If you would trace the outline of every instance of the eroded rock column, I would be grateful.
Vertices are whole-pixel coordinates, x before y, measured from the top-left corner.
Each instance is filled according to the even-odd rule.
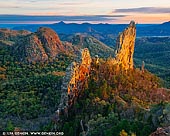
[[[87,81],[90,72],[91,62],[91,57],[88,49],[86,48],[81,50],[81,57],[80,55],[77,62],[72,62],[70,66],[66,69],[66,74],[64,78],[63,77],[63,82],[61,87],[61,91],[62,91],[60,103],[58,108],[57,113],[58,114],[62,111],[64,110],[64,112],[68,111],[69,108],[73,105],[81,91],[84,89],[85,82]]]
[[[118,64],[121,65],[122,68],[126,70],[131,69],[133,69],[134,66],[133,61],[134,48],[135,44],[136,32],[136,26],[134,21],[131,21],[128,27],[121,33],[119,35],[117,39],[116,50],[116,58],[115,58]]]

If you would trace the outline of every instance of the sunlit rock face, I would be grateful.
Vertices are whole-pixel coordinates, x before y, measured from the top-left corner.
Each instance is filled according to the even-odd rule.
[[[32,33],[27,32],[22,32],[22,37],[18,38],[16,44],[15,42],[14,53],[20,54],[19,55],[19,59],[20,61],[33,62],[44,62],[46,61],[55,59],[59,53],[64,53],[73,52],[77,49],[74,49],[73,47],[66,44],[62,44],[56,32],[53,30],[49,28],[44,27],[40,27],[37,31],[38,32]],[[20,33],[17,30],[15,33],[17,32]],[[28,33],[30,34],[27,34]]]
[[[86,83],[90,72],[91,62],[92,62],[90,54],[88,49],[86,48],[81,51],[81,55],[79,55],[78,59],[76,62],[72,62],[70,66],[66,69],[66,74],[63,80],[63,83],[61,87],[62,95],[61,94],[61,99],[59,107],[59,111],[67,109],[72,106],[75,102],[77,98],[81,91],[85,89],[85,83]],[[135,41],[136,33],[136,29],[135,22],[131,21],[130,25],[120,34],[117,40],[117,47],[116,54],[115,58],[112,59],[112,65],[116,65],[124,70],[133,69],[133,57]]]
[[[83,90],[85,86],[85,82],[87,82],[87,79],[89,75],[90,71],[91,61],[91,57],[88,49],[86,48],[81,50],[81,54],[78,58],[77,62],[72,62],[70,66],[66,69],[66,75],[63,79],[63,83],[61,87],[62,95],[61,94],[61,99],[59,107],[59,110],[64,109],[66,109],[72,106],[74,103],[80,92],[81,91]]]
[[[55,31],[49,28],[44,27],[40,27],[36,33],[39,39],[40,39],[43,46],[48,56],[54,58],[52,57],[56,57],[56,55],[60,52],[64,52],[64,47],[61,42],[56,32],[53,32]]]
[[[135,22],[133,21],[131,21],[128,27],[121,33],[119,35],[117,39],[116,51],[115,56],[116,54],[116,60],[119,65],[121,65],[122,68],[126,70],[131,69],[133,69],[133,58],[135,42],[136,34],[136,29]]]

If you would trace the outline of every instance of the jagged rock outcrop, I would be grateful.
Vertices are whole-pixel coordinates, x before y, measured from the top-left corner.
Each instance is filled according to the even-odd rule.
[[[84,88],[83,88],[89,74],[90,70],[91,63],[91,59],[89,51],[86,47],[85,49],[82,50],[81,55],[81,60],[79,63],[75,62],[71,62],[73,63],[66,69],[66,75],[63,80],[62,88],[62,92],[60,104],[57,111],[58,115],[61,111],[62,110],[67,110],[64,112],[67,112],[68,108],[72,106],[74,103],[79,94]],[[117,43],[116,57],[112,60],[114,62],[111,64],[116,65],[121,65],[123,69],[127,70],[129,69],[133,69],[133,58],[135,39],[136,35],[136,31],[135,22],[132,21],[128,27],[120,34],[118,38]],[[71,42],[74,44],[76,44],[80,46],[85,46],[85,42],[92,42],[93,40],[89,38],[78,35],[76,36],[79,38],[73,38],[74,41]]]
[[[116,51],[115,56],[116,54],[116,58],[115,58],[117,63],[119,64],[117,65],[121,65],[122,68],[126,70],[129,69],[133,69],[134,65],[133,67],[133,58],[135,42],[136,34],[136,29],[135,22],[133,21],[131,21],[129,26],[121,33],[119,35],[117,39]]]
[[[56,55],[60,52],[64,52],[64,45],[63,47],[62,43],[59,38],[56,32],[55,33],[52,29],[44,27],[40,27],[36,33],[36,34],[40,40],[43,46],[45,51],[48,56],[53,58],[57,56]]]
[[[35,62],[43,62],[48,60],[48,56],[45,51],[45,49],[44,49],[40,39],[38,38],[36,34],[33,33],[31,34],[30,35],[23,38],[16,44],[19,45],[15,48],[14,53],[16,52],[20,55],[18,57],[20,61]]]
[[[37,32],[33,33],[30,34],[22,38],[16,43],[16,46],[13,52],[19,54],[19,58],[21,61],[34,62],[42,62],[47,61],[47,60],[56,58],[56,56],[60,53],[74,52],[75,49],[77,48],[67,47],[67,44],[62,44],[58,36],[53,30],[49,28],[42,27],[38,29]]]
[[[79,94],[84,88],[88,78],[90,72],[91,62],[91,57],[88,49],[86,48],[82,50],[81,51],[81,56],[79,56],[79,60],[76,62],[72,62],[70,66],[66,69],[66,75],[63,79],[63,83],[61,87],[61,91],[62,91],[60,104],[58,108],[58,113],[62,111],[60,110],[64,110],[65,112],[73,105]]]

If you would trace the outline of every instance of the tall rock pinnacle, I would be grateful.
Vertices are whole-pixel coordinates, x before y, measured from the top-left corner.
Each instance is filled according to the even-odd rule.
[[[69,108],[74,104],[79,95],[81,91],[85,89],[85,84],[87,81],[91,68],[91,62],[92,62],[90,54],[88,49],[86,48],[81,51],[81,56],[78,61],[72,63],[66,70],[66,74],[64,78],[63,79],[63,83],[61,87],[61,90],[62,92],[59,107],[58,105],[57,115],[59,118],[59,113],[64,110],[64,113],[67,113]],[[136,33],[136,29],[135,22],[131,21],[130,25],[118,36],[117,43],[116,57],[113,60],[113,64],[115,64],[122,67],[124,70],[133,69],[133,57],[135,41]]]
[[[136,34],[136,26],[134,21],[131,21],[128,27],[121,33],[119,35],[117,39],[116,52],[116,60],[119,65],[121,65],[122,68],[126,70],[131,69],[133,69],[133,59],[134,49]]]

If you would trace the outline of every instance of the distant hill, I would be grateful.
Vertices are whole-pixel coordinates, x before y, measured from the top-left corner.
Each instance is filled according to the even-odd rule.
[[[127,24],[96,24],[82,23],[84,24],[69,23],[67,24],[63,22],[53,24],[45,25],[43,26],[49,27],[53,29],[58,33],[70,34],[77,33],[86,33],[94,35],[95,34],[106,35],[111,34],[115,36],[118,35],[119,32],[123,31],[124,28],[127,27]],[[137,36],[165,36],[170,35],[170,23],[168,22],[164,22],[166,23],[158,24],[146,25],[138,24],[137,27]],[[26,26],[28,25],[23,26],[19,26],[12,28],[15,30],[28,30],[33,32],[37,30],[40,26],[39,24],[37,25],[32,25]]]
[[[91,36],[82,34],[77,34],[73,35],[63,35],[61,36],[64,41],[68,41],[68,42],[72,43],[72,45],[77,47],[80,48],[88,48],[90,51],[92,56],[93,56],[97,55],[101,57],[105,57],[114,56],[114,49],[113,49],[101,42],[95,38]]]
[[[36,61],[45,61],[49,59],[50,58],[55,58],[58,53],[63,52],[64,52],[64,48],[57,34],[52,30],[48,28],[42,28],[42,27],[38,29],[36,33],[33,33],[23,38],[19,41],[16,44],[17,48],[16,46],[15,51],[19,53],[20,54],[25,55],[21,58],[26,57],[29,62]]]
[[[170,22],[166,22],[164,23],[155,25],[144,27],[145,28],[139,27],[138,30],[138,36],[170,36]]]
[[[170,25],[170,21],[166,22],[165,22],[160,25],[164,27],[166,26],[169,27]]]
[[[63,22],[58,22],[60,23],[50,24],[44,25],[45,27],[49,27],[53,29],[58,33],[70,34],[77,33],[91,33],[96,32],[97,34],[97,32],[101,33],[105,32],[106,33],[112,32],[113,34],[113,29],[115,34],[118,33],[124,29],[127,25],[125,24],[118,25],[114,24],[115,25],[111,24],[98,24],[82,23],[83,24],[69,23],[67,24]],[[28,25],[23,26],[22,24],[22,26],[18,26],[13,28],[15,30],[29,30],[33,32],[37,30],[40,26],[39,24],[37,25],[29,25],[29,27],[26,26]],[[41,26],[43,26],[42,24]]]
[[[23,37],[31,33],[31,32],[25,30],[21,30],[17,31],[8,29],[0,29],[0,44],[3,45],[13,45],[18,39]]]
[[[32,33],[28,31],[24,30],[19,30],[19,31],[7,29],[0,29],[0,46],[11,46],[9,48],[17,60],[25,62],[43,62],[55,59],[60,54],[75,55],[80,49],[84,48],[88,48],[91,52],[92,56],[98,55],[102,57],[105,57],[114,56],[114,50],[91,36],[80,34],[72,35],[67,37],[67,35],[65,36],[64,41],[60,41],[60,39],[55,31],[50,28],[44,27],[40,27],[37,31]]]

